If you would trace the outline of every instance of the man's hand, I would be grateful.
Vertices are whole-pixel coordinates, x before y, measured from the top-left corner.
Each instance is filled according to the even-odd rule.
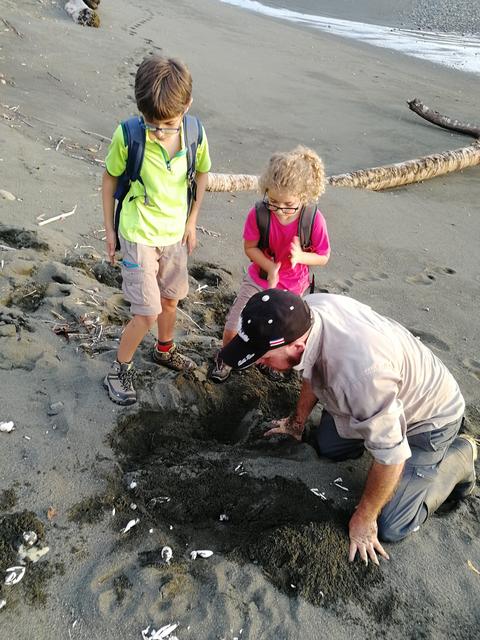
[[[117,241],[115,230],[106,230],[106,237],[105,241],[106,243],[106,250],[108,259],[113,266],[115,263],[115,255],[116,239]]]
[[[264,433],[264,437],[268,437],[274,435],[287,435],[292,437],[299,441],[301,441],[304,428],[304,424],[299,421],[292,416],[290,416],[285,418],[271,421],[272,428]]]
[[[300,243],[299,237],[295,236],[292,241],[290,247],[290,257],[292,268],[295,268],[297,264],[302,264],[303,252]]]
[[[282,263],[272,263],[272,265],[269,269],[267,275],[267,280],[270,288],[276,288],[279,281],[279,271]]]
[[[196,224],[189,222],[187,222],[184,233],[182,241],[182,245],[187,245],[187,249],[189,256],[193,252],[196,247],[197,243],[196,232]]]
[[[378,532],[376,519],[372,519],[357,510],[353,515],[349,523],[349,535],[350,539],[349,560],[351,563],[355,558],[357,551],[364,562],[368,565],[368,557],[374,564],[379,565],[377,553],[387,560],[389,560],[389,556],[383,548],[378,539],[377,534]]]

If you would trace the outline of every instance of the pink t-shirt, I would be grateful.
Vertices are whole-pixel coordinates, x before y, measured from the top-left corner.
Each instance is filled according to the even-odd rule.
[[[290,257],[290,246],[294,237],[299,235],[298,230],[299,218],[287,225],[282,225],[274,214],[270,213],[271,219],[269,233],[269,243],[270,251],[275,257],[275,261],[281,263],[277,288],[286,289],[301,296],[309,285],[309,269],[307,265],[299,264],[292,268]],[[312,252],[321,255],[325,255],[329,252],[330,248],[326,222],[321,212],[317,210],[313,226],[311,238]],[[260,241],[260,234],[256,220],[256,212],[255,207],[250,210],[245,223],[243,237],[247,241]],[[260,277],[260,267],[254,263],[251,263],[248,270],[249,275],[255,283],[264,288],[268,288],[268,282]],[[267,251],[264,251],[265,255],[269,255]]]

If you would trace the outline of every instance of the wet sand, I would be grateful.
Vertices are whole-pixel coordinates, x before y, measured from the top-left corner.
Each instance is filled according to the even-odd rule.
[[[470,139],[430,126],[408,111],[405,101],[416,96],[443,113],[475,122],[478,110],[472,76],[252,14],[211,0],[150,3],[104,2],[99,6],[101,29],[79,28],[59,6],[28,1],[20,5],[8,0],[1,16],[16,28],[2,31],[1,188],[11,192],[17,200],[0,199],[0,242],[13,250],[0,250],[0,422],[14,420],[16,431],[0,434],[0,533],[6,537],[14,522],[38,528],[50,550],[20,584],[2,588],[1,633],[6,638],[140,638],[142,629],[178,622],[177,638],[315,639],[321,633],[334,639],[374,637],[475,638],[478,630],[479,577],[467,563],[480,569],[479,493],[442,517],[436,516],[408,541],[387,547],[393,559],[378,570],[347,565],[345,523],[358,498],[370,461],[334,464],[319,460],[309,446],[266,442],[260,436],[268,418],[285,415],[296,396],[294,381],[286,389],[249,371],[218,387],[206,381],[208,359],[218,343],[224,315],[247,263],[241,251],[242,225],[255,194],[208,194],[199,224],[220,237],[199,232],[200,245],[192,261],[190,294],[179,317],[178,339],[200,366],[194,377],[184,377],[160,370],[149,361],[150,340],[145,340],[135,360],[140,370],[138,407],[126,410],[110,404],[101,385],[128,313],[116,284],[117,273],[105,269],[99,188],[106,145],[117,121],[135,112],[131,87],[138,62],[153,50],[184,58],[194,76],[194,111],[206,124],[215,172],[258,173],[271,152],[304,142],[323,156],[329,174],[404,160],[468,144]],[[480,436],[480,328],[476,321],[480,272],[478,265],[478,167],[454,175],[381,194],[330,188],[321,201],[334,249],[328,266],[316,272],[317,286],[359,299],[408,326],[444,360],[459,381],[467,402],[468,431]],[[76,208],[67,219],[38,227],[38,221]],[[191,560],[191,550],[212,549],[211,558]],[[171,564],[162,561],[161,549],[168,544],[174,552]],[[340,476],[350,492],[340,491],[332,482]],[[311,487],[326,493],[326,503],[309,491]],[[138,517],[140,522],[124,535],[121,530]],[[10,541],[2,562],[12,561]],[[357,7],[355,19],[368,20]],[[22,226],[36,235],[18,233]]]

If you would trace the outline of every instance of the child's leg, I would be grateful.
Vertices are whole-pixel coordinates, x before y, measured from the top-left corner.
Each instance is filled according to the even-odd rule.
[[[136,403],[137,397],[134,382],[135,372],[132,361],[135,351],[149,330],[155,323],[161,310],[161,301],[156,279],[158,268],[158,258],[156,248],[129,242],[120,237],[123,256],[122,264],[123,290],[124,298],[130,303],[133,316],[127,325],[122,334],[117,354],[117,359],[113,364],[103,383],[112,401],[122,405],[130,405]]]
[[[225,346],[237,335],[238,329],[238,324],[242,310],[253,295],[263,290],[263,289],[252,280],[249,275],[246,275],[242,282],[236,297],[227,315],[223,335],[223,346]]]
[[[126,326],[122,334],[117,354],[117,359],[119,363],[127,363],[131,361],[136,350],[141,342],[148,332],[154,325],[157,320],[157,315],[145,316],[135,315]]]
[[[174,342],[174,333],[178,301],[183,299],[188,293],[187,247],[180,242],[173,245],[161,248],[157,281],[161,297],[162,310],[157,319],[158,340],[153,350],[153,360],[157,363],[178,371],[193,369],[196,365],[191,359],[179,353]]]
[[[241,312],[248,301],[253,295],[262,289],[247,275],[243,280],[234,302],[227,315],[225,326],[223,333],[223,346],[226,346],[237,334],[239,320]],[[224,382],[230,376],[231,368],[223,362],[217,353],[214,359],[214,363],[210,373],[210,378],[216,382]]]
[[[227,327],[225,327],[223,333],[222,341],[222,345],[225,347],[236,335],[237,334],[237,330],[227,329]]]
[[[162,311],[157,318],[158,336],[159,343],[173,341],[174,335],[174,328],[176,320],[176,315],[178,300],[161,297]]]

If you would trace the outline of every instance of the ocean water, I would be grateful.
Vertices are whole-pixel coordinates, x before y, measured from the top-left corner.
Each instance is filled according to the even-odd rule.
[[[269,6],[255,0],[219,0],[224,3],[232,5],[270,17],[287,21],[321,30],[330,34],[355,40],[375,46],[398,51],[404,54],[466,72],[480,74],[480,37],[448,33],[430,32],[389,27],[375,24],[369,24],[353,21],[320,16],[275,6]]]

